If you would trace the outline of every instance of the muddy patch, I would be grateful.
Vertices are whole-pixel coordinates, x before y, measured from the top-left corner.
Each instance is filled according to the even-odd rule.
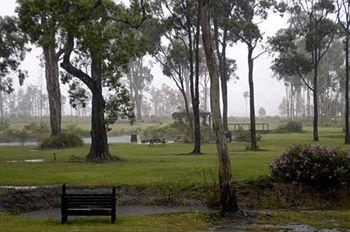
[[[205,211],[209,210],[205,207],[185,206],[167,206],[133,205],[125,205],[123,206],[117,206],[116,211],[117,216],[129,216],[150,215],[165,214],[174,213],[197,212]],[[50,209],[34,211],[23,213],[22,212],[21,216],[27,217],[35,219],[59,219],[61,216],[61,211],[58,207],[54,209]]]
[[[237,196],[239,205],[241,209],[301,209],[314,210],[337,209],[350,209],[350,189],[347,185],[336,188],[320,189],[312,187],[280,183],[269,182],[267,183],[243,183],[237,184]],[[211,188],[193,186],[189,188],[147,187],[122,186],[117,188],[117,205],[142,205],[165,206],[201,206],[208,205],[208,193]],[[54,208],[59,208],[60,202],[61,186],[48,186],[44,187],[30,186],[7,186],[7,188],[0,189],[0,207],[12,213],[20,214],[24,212]],[[99,187],[87,188],[87,192],[88,191],[110,191],[110,188]],[[74,189],[81,191],[86,188],[76,187]],[[218,198],[211,201],[219,202]]]
[[[350,209],[350,187],[346,185],[335,187],[331,187],[327,188],[323,187],[319,188],[317,187],[275,182],[269,181],[271,182],[242,183],[237,186],[237,193],[241,208],[242,207],[252,209],[252,208],[259,209],[307,209],[311,210],[334,209]]]
[[[336,232],[339,230],[333,229],[319,229],[308,225],[298,224],[289,223],[285,225],[281,225],[259,224],[253,224],[255,223],[250,224],[230,223],[229,223],[225,225],[216,226],[209,229],[210,232],[228,232],[235,231],[239,232],[248,231],[278,231],[285,232],[289,231],[300,232]]]
[[[17,186],[18,188],[11,187],[13,188],[3,189],[1,190],[0,199],[0,207],[11,213],[18,214],[25,212],[54,208],[59,208],[60,206],[61,186],[48,186],[44,188],[35,186],[27,186],[27,188],[21,188],[24,186]],[[175,190],[171,190],[167,188],[155,187],[149,187],[145,188],[125,186],[127,187],[117,187],[117,205],[142,205],[165,206],[173,207],[176,206],[204,206],[203,201],[199,200],[198,198],[194,197],[192,192],[185,189]],[[102,193],[110,191],[112,189],[103,187],[97,188],[76,187],[74,188],[68,188],[66,192],[72,192],[76,191],[81,192],[85,191],[90,192]]]

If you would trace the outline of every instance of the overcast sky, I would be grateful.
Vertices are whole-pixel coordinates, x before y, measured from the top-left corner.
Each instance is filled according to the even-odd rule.
[[[268,115],[278,115],[278,107],[284,95],[284,87],[283,83],[275,79],[270,69],[272,58],[266,53],[259,57],[255,62],[254,67],[255,95],[256,113],[260,107],[264,107]],[[229,82],[228,87],[228,112],[229,116],[244,116],[246,113],[245,101],[243,97],[243,93],[248,90],[248,78],[247,55],[247,50],[245,45],[240,43],[236,45],[228,48],[228,57],[236,60],[238,68],[237,73],[239,80]],[[41,49],[32,46],[32,51],[27,55],[25,60],[22,65],[23,69],[28,70],[29,78],[25,80],[25,85],[33,84],[38,85],[40,82],[40,68],[37,56],[42,53]],[[267,20],[260,25],[260,27],[264,34],[264,38],[274,35],[277,31],[279,29],[286,26],[286,18],[282,18],[278,15],[270,14]],[[172,86],[176,88],[170,79],[162,74],[160,66],[158,64],[154,64],[152,70],[154,76],[153,85],[159,87],[164,83]],[[0,0],[0,16],[15,15],[16,0]],[[66,95],[66,87],[62,86],[62,93]],[[261,48],[257,48],[256,54],[259,54]],[[44,88],[45,90],[45,83],[43,83]]]

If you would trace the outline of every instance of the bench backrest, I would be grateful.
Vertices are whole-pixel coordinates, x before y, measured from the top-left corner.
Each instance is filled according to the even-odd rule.
[[[138,141],[137,136],[137,134],[131,134],[131,135],[130,141],[133,142],[137,142]]]
[[[67,194],[66,192],[66,188],[65,183],[62,187],[62,207],[67,209],[78,208],[108,208],[112,209],[115,207],[116,199],[116,190],[114,186],[112,189],[112,193],[107,193],[103,194],[97,193],[75,193]]]

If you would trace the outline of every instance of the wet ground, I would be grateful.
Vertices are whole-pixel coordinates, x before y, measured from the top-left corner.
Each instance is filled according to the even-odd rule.
[[[208,230],[213,231],[298,231],[302,232],[307,231],[339,231],[334,229],[328,230],[315,228],[308,225],[298,224],[287,221],[280,225],[269,225],[269,219],[260,224],[255,219],[261,215],[273,218],[281,213],[280,209],[299,209],[295,206],[302,206],[311,213],[318,213],[323,210],[332,209],[330,206],[342,206],[343,196],[348,196],[348,188],[338,190],[335,197],[331,196],[332,191],[321,192],[298,186],[271,183],[263,185],[240,185],[238,191],[241,207],[244,211],[243,216],[228,220],[224,223],[217,223],[215,218],[207,220],[214,221]],[[148,188],[126,186],[117,188],[117,198],[118,202],[117,211],[117,216],[126,216],[149,215],[190,212],[205,212],[210,214],[216,211],[211,211],[205,207],[205,189],[196,191],[195,194],[188,189],[173,190],[159,187]],[[55,186],[2,186],[0,189],[0,211],[12,213],[35,219],[42,220],[51,219],[60,220],[60,202],[61,186],[57,185]],[[69,191],[87,191],[89,192],[94,191],[101,192],[112,190],[108,187],[92,188],[78,187],[68,188]],[[279,208],[271,209],[267,209],[262,206],[278,202]],[[308,204],[314,207],[306,207]],[[309,203],[309,199],[314,200]]]
[[[189,206],[191,207],[183,206],[172,207],[164,206],[141,205],[127,205],[125,206],[117,206],[116,210],[117,216],[129,216],[146,215],[165,214],[172,213],[195,212],[205,211],[208,210],[206,207],[201,207]],[[61,215],[61,212],[59,208],[49,209],[34,211],[23,213],[22,212],[21,216],[37,219],[59,219]]]

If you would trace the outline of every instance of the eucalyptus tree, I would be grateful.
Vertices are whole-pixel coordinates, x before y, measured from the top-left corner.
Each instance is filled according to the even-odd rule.
[[[181,93],[176,89],[174,89],[169,86],[165,84],[163,84],[160,89],[156,88],[152,88],[150,92],[151,96],[150,101],[153,106],[153,110],[155,115],[157,116],[169,118],[169,115],[183,106],[183,98]],[[161,101],[158,99],[162,99]]]
[[[350,2],[347,0],[336,0],[337,6],[337,19],[344,38],[344,42],[345,46],[344,45],[345,55],[345,96],[344,94],[345,100],[345,110],[344,108],[345,115],[344,113],[345,119],[345,144],[350,144],[350,113],[349,90],[349,71],[350,73],[349,66],[349,49],[350,27]]]
[[[120,81],[122,74],[127,71],[128,65],[133,58],[143,55],[145,51],[146,39],[143,38],[140,26],[147,18],[147,7],[146,3],[135,1],[131,1],[129,8],[122,4],[118,4],[110,0],[99,1],[89,0],[67,1],[63,3],[65,11],[63,16],[60,20],[60,25],[64,34],[64,52],[63,59],[60,65],[67,73],[66,77],[68,80],[74,77],[82,81],[91,92],[92,96],[91,131],[90,132],[92,140],[89,153],[86,158],[91,161],[109,160],[113,159],[108,147],[107,134],[106,130],[107,124],[113,123],[117,118],[126,118],[133,119],[132,109],[128,93]],[[88,60],[89,66],[89,70],[85,70],[83,65],[79,64],[79,60]],[[103,94],[105,88],[109,94],[106,98]],[[75,63],[71,60],[74,56],[82,59],[75,59]]]
[[[200,84],[202,88],[202,102],[201,100],[202,105],[202,109],[205,113],[206,112],[209,110],[208,107],[209,89],[209,84],[210,80],[207,69],[208,68],[204,67],[204,65],[205,64],[201,65],[202,69],[201,81]],[[206,66],[206,63],[205,65]]]
[[[212,6],[213,30],[214,31],[213,36],[216,53],[218,60],[218,64],[220,76],[221,89],[223,108],[222,110],[224,131],[228,131],[228,106],[227,89],[227,85],[228,81],[232,78],[238,78],[235,75],[235,71],[237,67],[235,60],[227,58],[227,48],[231,43],[236,42],[237,39],[235,37],[229,36],[229,27],[230,23],[236,19],[235,10],[237,4],[237,0],[220,0],[215,2]]]
[[[174,40],[166,48],[160,47],[158,49],[158,53],[154,56],[158,62],[162,65],[163,74],[171,78],[174,82],[181,93],[183,97],[184,101],[185,110],[189,124],[191,130],[193,130],[193,117],[191,116],[190,107],[186,84],[188,77],[189,67],[188,63],[186,47],[178,40]]]
[[[345,57],[344,50],[344,45],[337,35],[332,42],[328,51],[320,62],[319,69],[319,99],[322,104],[320,104],[319,111],[320,116],[327,120],[332,117],[337,117],[337,110],[339,99],[343,99],[346,94],[346,81],[344,70],[345,69],[344,64]],[[344,110],[342,110],[342,115],[344,115]]]
[[[220,108],[219,73],[212,43],[210,17],[210,4],[209,0],[202,0],[202,36],[205,53],[210,79],[210,97],[211,109],[213,120],[213,124],[216,140],[216,144],[218,153],[219,167],[220,200],[222,213],[232,213],[238,211],[238,207],[235,187],[233,182],[230,158],[228,153],[227,142],[224,133],[223,123],[222,122]]]
[[[200,24],[199,20],[200,16],[200,9],[198,6],[198,2],[194,0],[156,0],[155,10],[157,17],[162,21],[163,35],[167,40],[171,44],[178,42],[182,43],[186,51],[186,58],[188,61],[190,88],[192,108],[194,117],[194,146],[192,154],[201,154],[201,142],[200,119],[199,102],[200,98],[199,93],[199,73],[200,57],[199,52],[200,40],[199,42],[200,34]]]
[[[276,49],[285,54],[293,54],[284,57],[285,62],[283,67],[290,71],[294,71],[298,76],[302,77],[301,73],[308,70],[311,66],[313,72],[311,83],[302,78],[304,82],[313,93],[313,105],[314,109],[313,120],[313,137],[314,141],[319,141],[318,130],[318,116],[319,112],[318,105],[318,101],[319,93],[318,88],[319,66],[322,59],[327,52],[333,40],[337,28],[333,21],[328,16],[334,12],[335,8],[332,0],[320,0],[316,1],[300,0],[290,0],[286,10],[291,14],[290,22],[290,26],[280,38],[276,37],[273,42]],[[304,52],[296,52],[297,41],[303,41],[304,45]],[[283,63],[284,62],[280,62],[281,68]]]
[[[0,78],[1,116],[1,122],[3,122],[3,102],[4,94],[8,94],[14,91],[13,86],[13,79],[9,75],[16,71],[18,76],[20,84],[22,84],[25,77],[25,72],[21,70],[20,66],[21,62],[25,59],[25,54],[28,50],[25,46],[27,42],[27,38],[19,28],[18,25],[18,19],[16,18],[7,16],[3,17],[0,16]]]
[[[254,70],[254,61],[264,53],[265,51],[258,54],[254,55],[254,52],[259,43],[262,41],[263,37],[262,33],[259,27],[260,22],[266,19],[268,14],[268,9],[273,6],[273,1],[246,0],[248,1],[237,1],[234,7],[234,20],[230,20],[227,24],[229,36],[243,43],[247,46],[248,53],[247,57],[248,65],[248,75],[250,106],[250,132],[251,136],[250,141],[251,142],[250,149],[253,150],[257,150],[258,149],[256,133],[255,105],[254,88],[254,80],[253,76]]]
[[[285,111],[287,117],[291,117],[293,114],[292,100],[293,96],[293,89],[299,88],[304,85],[308,92],[313,90],[313,86],[311,74],[312,70],[312,63],[308,56],[307,52],[305,50],[305,41],[297,38],[293,28],[289,28],[285,29],[282,29],[277,32],[275,36],[269,39],[270,49],[271,53],[278,55],[273,59],[271,68],[278,79],[284,81],[286,89],[286,97],[283,101],[283,107]]]
[[[130,66],[129,70],[126,76],[127,80],[127,85],[128,85],[131,98],[136,109],[136,120],[141,121],[142,121],[142,104],[144,93],[149,87],[153,79],[153,75],[151,73],[151,69],[148,67],[144,65],[143,58],[137,58]]]
[[[64,11],[64,1],[50,0],[45,1],[37,0],[30,1],[24,0],[18,0],[19,5],[16,10],[19,18],[19,25],[24,32],[28,35],[32,43],[34,43],[42,48],[45,62],[45,74],[47,91],[48,95],[50,114],[51,135],[55,136],[61,133],[61,121],[62,115],[61,108],[61,96],[59,78],[59,70],[58,61],[63,51],[59,49],[58,34],[59,30],[58,25],[58,20],[60,16]]]

